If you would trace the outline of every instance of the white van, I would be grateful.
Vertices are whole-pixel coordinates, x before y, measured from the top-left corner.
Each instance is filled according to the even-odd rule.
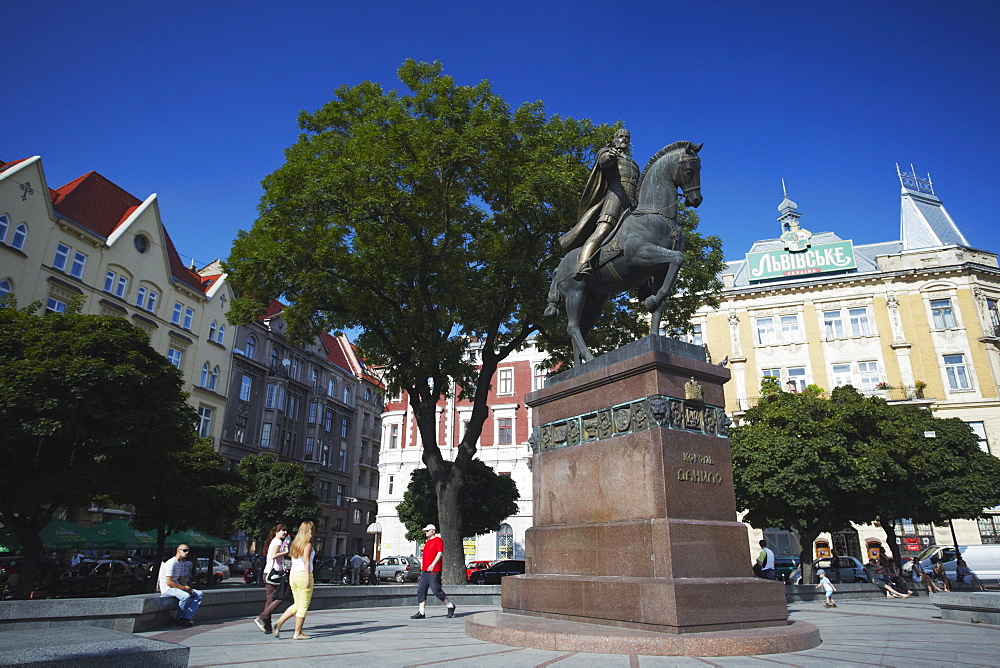
[[[1000,585],[1000,545],[985,545],[958,546],[960,553],[970,570],[986,585]],[[954,546],[933,545],[921,551],[917,556],[926,572],[930,573],[933,567],[932,559],[943,563],[947,576],[951,581],[955,583],[956,555]],[[908,576],[912,562],[905,562],[903,570]]]

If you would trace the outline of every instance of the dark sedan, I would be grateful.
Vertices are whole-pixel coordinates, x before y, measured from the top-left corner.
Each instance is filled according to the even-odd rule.
[[[500,584],[501,578],[510,575],[517,575],[525,573],[525,560],[502,560],[485,569],[474,571],[469,577],[469,583],[478,585],[487,584]]]

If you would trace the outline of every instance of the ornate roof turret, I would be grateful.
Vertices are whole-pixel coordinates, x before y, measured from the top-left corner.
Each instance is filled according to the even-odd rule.
[[[802,216],[797,211],[797,204],[788,198],[784,180],[782,178],[783,198],[778,207],[779,215],[777,219],[781,224],[781,229],[782,233],[788,232],[799,228],[798,220]]]
[[[900,238],[903,251],[908,250],[946,246],[969,246],[967,241],[935,193],[930,175],[925,179],[916,176],[913,165],[909,173],[901,171],[897,163],[897,172],[902,188],[900,197],[901,201]]]

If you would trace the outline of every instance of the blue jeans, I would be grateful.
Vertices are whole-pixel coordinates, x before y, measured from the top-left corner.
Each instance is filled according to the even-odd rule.
[[[192,620],[201,602],[203,595],[201,591],[192,588],[190,592],[176,588],[169,588],[162,596],[171,596],[177,598],[179,602],[177,619],[185,619]]]

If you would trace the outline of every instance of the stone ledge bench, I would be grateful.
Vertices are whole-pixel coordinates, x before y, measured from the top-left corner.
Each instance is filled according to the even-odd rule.
[[[0,633],[0,665],[35,666],[50,668],[118,668],[132,667],[153,668],[180,668],[188,666],[190,647],[101,628],[70,627],[59,629],[58,634],[43,628],[22,630],[17,633]]]
[[[834,583],[835,588],[834,597],[836,601],[885,598],[885,592],[881,587],[867,583]],[[822,589],[817,589],[815,585],[785,585],[786,603],[809,601],[821,601],[826,598]],[[907,582],[907,586],[910,593],[915,596],[926,595],[926,585]]]
[[[930,594],[930,602],[940,609],[942,619],[954,621],[1000,625],[1000,592],[964,592],[955,591]]]
[[[26,629],[74,626],[98,627],[128,633],[149,631],[173,626],[177,607],[177,599],[156,594],[140,594],[113,598],[48,599],[0,602],[0,632]],[[416,606],[416,585],[349,586],[320,584],[315,587],[310,610],[374,607]],[[195,622],[224,618],[253,617],[261,612],[265,598],[263,586],[238,586],[204,590],[202,603],[195,617]],[[458,585],[444,587],[450,599],[458,605],[500,605],[500,585]],[[444,605],[431,595],[427,605]]]

